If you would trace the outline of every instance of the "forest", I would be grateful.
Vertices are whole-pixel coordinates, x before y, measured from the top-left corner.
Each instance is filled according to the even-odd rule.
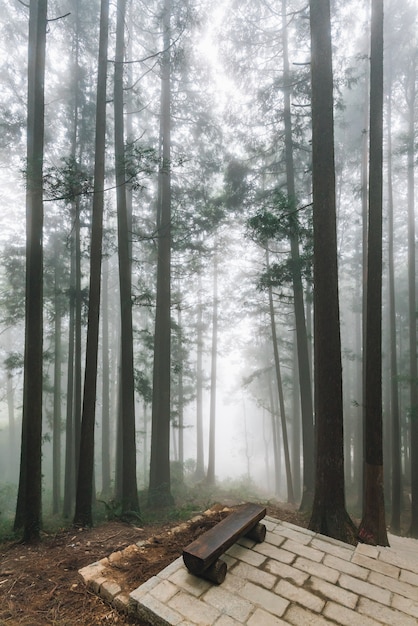
[[[54,517],[79,527],[92,526],[104,510],[135,521],[145,509],[164,510],[197,492],[210,494],[217,487],[293,504],[308,516],[310,529],[353,543],[388,544],[386,529],[418,538],[418,393],[415,198],[418,139],[418,4],[413,0],[332,0],[223,0],[140,0],[7,0],[0,14],[0,131],[1,193],[0,268],[0,528],[19,532],[27,542],[39,538],[44,518]]]

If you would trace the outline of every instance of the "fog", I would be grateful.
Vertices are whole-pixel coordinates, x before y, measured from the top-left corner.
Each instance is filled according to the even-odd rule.
[[[123,62],[118,61],[117,30],[119,3],[110,4],[107,55],[107,85],[104,129],[103,230],[101,237],[101,287],[94,422],[94,494],[106,501],[125,497],[118,484],[119,466],[127,452],[120,429],[129,427],[125,400],[133,390],[136,467],[130,466],[141,494],[153,487],[152,455],[158,471],[164,466],[164,429],[169,431],[169,462],[174,500],[180,485],[242,489],[242,494],[288,501],[291,480],[297,507],[305,490],[302,405],[313,388],[313,327],[312,152],[309,6],[300,0],[207,2],[127,2],[123,30]],[[97,197],[97,113],[100,1],[49,0],[46,34],[44,130],[42,184],[43,219],[42,332],[42,481],[44,513],[61,515],[68,496],[67,518],[73,517],[85,376],[94,210],[92,198]],[[394,402],[399,406],[400,456],[403,492],[410,493],[411,439],[414,375],[411,336],[416,334],[415,303],[415,263],[414,198],[417,175],[417,6],[413,1],[385,2],[383,245],[383,413],[385,492],[388,509],[392,499],[393,429]],[[362,1],[332,2],[335,159],[339,296],[344,409],[345,483],[348,509],[358,516],[362,489],[364,286],[367,197],[370,17]],[[28,93],[29,8],[22,2],[6,2],[0,16],[0,74],[3,82],[0,109],[0,282],[0,471],[1,515],[13,519],[19,480],[24,384],[36,372],[23,356],[39,329],[25,327],[28,216],[32,216],[27,191],[32,167],[26,167],[30,101]],[[304,336],[310,380],[303,390],[298,364],[295,271],[303,287]],[[124,350],[122,312],[127,305],[131,315],[131,375]],[[118,173],[122,159],[127,234],[121,243]],[[156,322],[162,288],[169,302],[161,328]],[[118,116],[117,68],[123,65],[122,113]],[[115,131],[122,122],[123,157],[115,153]],[[294,193],[289,190],[288,146],[292,146]],[[123,284],[121,248],[130,257]],[[389,291],[390,263],[395,268],[393,301]],[[284,129],[287,111],[292,124],[290,145]],[[161,269],[165,236],[168,242],[165,270]],[[273,352],[273,327],[277,335],[278,363]],[[120,304],[127,283],[130,295]],[[392,394],[395,377],[398,399]],[[32,398],[26,398],[29,416]]]

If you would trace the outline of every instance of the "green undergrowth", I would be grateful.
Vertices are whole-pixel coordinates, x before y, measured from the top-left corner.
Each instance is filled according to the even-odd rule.
[[[259,492],[251,481],[245,476],[238,479],[227,479],[219,482],[215,485],[210,485],[203,481],[195,482],[188,476],[186,480],[182,480],[174,474],[171,489],[174,504],[153,508],[148,505],[148,494],[146,490],[140,491],[139,496],[140,513],[134,512],[122,513],[121,504],[109,498],[98,495],[93,507],[93,514],[94,526],[99,526],[110,521],[121,521],[135,526],[162,525],[185,521],[206,510],[215,504],[230,506],[247,501],[256,501],[268,504],[267,497]],[[14,533],[13,528],[17,490],[14,485],[3,485],[0,489],[0,543],[21,539],[21,533]],[[72,517],[66,519],[59,515],[52,515],[50,503],[50,493],[44,493],[43,526],[41,536],[49,536],[68,529],[72,527]]]

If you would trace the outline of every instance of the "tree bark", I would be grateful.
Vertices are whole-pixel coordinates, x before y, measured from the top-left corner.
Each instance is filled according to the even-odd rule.
[[[126,193],[123,94],[124,29],[126,10],[126,0],[118,0],[117,14],[116,46],[114,79],[115,151],[117,199],[118,244],[119,276],[121,318],[121,374],[122,444],[122,512],[139,512],[139,505],[136,472],[136,440],[134,384],[133,344],[131,267],[130,250],[130,237]]]
[[[398,381],[397,352],[396,314],[395,297],[395,277],[394,254],[394,211],[392,157],[392,77],[390,71],[389,86],[388,84],[387,137],[388,214],[388,243],[389,303],[390,365],[390,392],[391,440],[392,469],[391,478],[391,519],[390,526],[392,533],[400,534],[401,497],[402,489],[401,462],[400,421]]]
[[[100,299],[101,281],[104,193],[106,116],[106,88],[109,6],[108,0],[101,0],[99,55],[97,88],[94,187],[90,256],[90,276],[86,358],[81,426],[79,459],[74,524],[78,526],[92,526],[92,514],[95,414],[96,402]]]
[[[313,210],[314,234],[314,350],[316,438],[317,443],[316,456],[315,495],[309,529],[354,544],[355,528],[345,509],[342,387],[341,345],[339,311],[337,254],[333,113],[333,82],[330,10],[329,0],[310,0],[311,41],[312,117]]]
[[[299,385],[301,400],[302,428],[303,456],[303,488],[300,509],[304,511],[310,510],[312,505],[314,489],[314,441],[312,389],[305,315],[299,246],[299,239],[296,204],[291,111],[290,74],[288,52],[287,21],[287,0],[282,0],[283,65],[284,93],[284,116],[285,138],[286,172],[286,180],[289,208],[293,212],[290,238],[292,265],[292,272],[298,365]]]
[[[274,308],[272,288],[270,284],[268,289],[269,295],[269,306],[271,329],[276,378],[279,400],[283,445],[285,460],[285,464],[287,491],[287,499],[289,503],[294,503],[294,496],[291,469],[289,447],[288,441],[286,417],[283,390],[281,373],[280,360],[279,356]],[[266,251],[266,262],[267,270],[269,267],[269,255],[267,246]]]
[[[161,118],[162,162],[160,172],[160,200],[158,204],[158,238],[157,291],[155,325],[154,348],[153,387],[150,475],[148,500],[150,506],[161,507],[172,503],[170,471],[170,422],[171,342],[171,174],[171,72],[170,37],[171,0],[165,0],[163,18],[163,44],[161,92]]]
[[[30,3],[28,65],[27,161],[26,220],[26,297],[25,322],[24,384],[23,399],[21,460],[18,495],[14,528],[24,528],[24,541],[38,540],[41,526],[41,486],[42,480],[41,457],[42,423],[43,347],[43,163],[44,141],[44,88],[47,12],[47,0],[35,0]]]
[[[410,537],[418,538],[418,380],[416,291],[415,210],[415,120],[416,94],[416,80],[417,64],[416,53],[411,61],[408,79],[409,92],[407,97],[408,115],[407,166],[408,214],[408,281],[409,303],[409,342],[410,364],[410,449],[411,471],[411,521],[409,532]]]
[[[54,385],[53,408],[53,511],[53,515],[59,512],[61,497],[61,379],[62,341],[61,337],[62,329],[62,321],[60,285],[60,250],[58,236],[56,233],[54,268],[54,305],[55,310],[54,339],[55,344],[54,359]]]
[[[216,415],[217,369],[218,320],[218,245],[215,241],[214,260],[213,292],[212,327],[211,367],[210,415],[209,420],[209,438],[208,465],[206,481],[210,485],[215,485],[215,461],[216,443],[215,439],[216,429]]]
[[[369,175],[369,206],[367,272],[367,286],[365,370],[365,401],[366,407],[364,496],[363,515],[358,534],[361,541],[384,546],[388,545],[385,516],[383,485],[382,367],[382,155],[383,133],[383,0],[372,0],[370,83],[370,140]]]

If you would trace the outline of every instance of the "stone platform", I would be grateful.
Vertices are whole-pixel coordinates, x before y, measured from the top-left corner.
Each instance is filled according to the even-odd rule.
[[[418,626],[418,541],[390,536],[390,549],[359,544],[356,548],[291,524],[266,517],[263,521],[267,527],[266,541],[260,545],[243,538],[223,556],[228,566],[228,573],[222,585],[217,586],[189,574],[181,557],[124,598],[103,579],[95,578],[96,591],[117,607],[126,609],[154,626],[230,626],[242,624],[250,626],[278,626],[288,624],[299,626],[321,626],[327,624],[336,624],[346,626]],[[96,563],[80,572],[88,584],[92,569]]]

